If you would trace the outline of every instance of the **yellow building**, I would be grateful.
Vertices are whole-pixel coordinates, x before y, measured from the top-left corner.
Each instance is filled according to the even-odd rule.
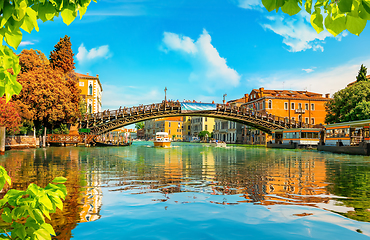
[[[198,137],[199,133],[203,131],[207,131],[211,134],[214,130],[215,126],[215,120],[214,118],[206,117],[192,117],[191,120],[191,136],[194,137]]]
[[[167,132],[172,140],[173,141],[182,141],[183,137],[183,117],[169,117],[165,118],[162,118],[153,120],[149,120],[145,121],[145,137],[148,139],[154,139],[156,133],[159,132]]]
[[[103,92],[102,86],[99,79],[99,75],[93,76],[91,76],[87,73],[86,75],[78,73],[76,73],[79,83],[79,88],[81,91],[81,95],[84,100],[86,103],[86,109],[87,113],[96,113],[101,111],[102,105],[101,98],[102,100],[102,90]]]
[[[191,117],[185,116],[187,117],[183,117],[183,141],[187,141],[187,142],[191,140]]]

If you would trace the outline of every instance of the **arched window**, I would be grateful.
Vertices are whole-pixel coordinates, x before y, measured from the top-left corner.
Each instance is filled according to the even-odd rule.
[[[87,94],[92,95],[93,89],[92,84],[90,84],[89,87],[89,93]]]
[[[272,109],[272,100],[269,100],[268,103],[268,108],[271,109]]]
[[[88,113],[91,114],[92,112],[92,106],[93,105],[89,104],[88,109]]]

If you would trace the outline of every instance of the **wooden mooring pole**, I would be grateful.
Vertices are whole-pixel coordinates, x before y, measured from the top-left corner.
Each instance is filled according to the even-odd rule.
[[[1,155],[5,154],[5,127],[0,127],[0,155]]]

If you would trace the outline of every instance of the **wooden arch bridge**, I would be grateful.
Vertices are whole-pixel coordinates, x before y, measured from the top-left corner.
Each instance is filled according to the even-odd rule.
[[[212,117],[236,122],[253,127],[269,134],[271,134],[272,130],[291,128],[305,128],[312,127],[311,125],[291,120],[285,118],[264,113],[259,113],[244,106],[240,107],[221,104],[215,104],[216,108],[213,110],[196,111],[188,112],[182,111],[180,102],[164,102],[150,105],[144,105],[128,108],[121,108],[117,110],[109,110],[97,113],[84,115],[82,119],[79,120],[80,128],[86,128],[90,129],[90,134],[95,135],[100,135],[125,126],[147,120],[167,117],[180,116],[189,116]]]

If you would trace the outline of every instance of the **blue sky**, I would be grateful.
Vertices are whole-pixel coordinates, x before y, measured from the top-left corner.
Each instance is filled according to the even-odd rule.
[[[103,88],[103,109],[115,109],[121,106],[132,106],[162,101],[164,97],[164,87],[168,88],[167,95],[169,99],[187,99],[205,102],[221,102],[223,93],[227,93],[227,100],[239,98],[254,88],[306,90],[322,93],[332,93],[346,86],[347,83],[354,81],[361,64],[370,67],[369,44],[370,31],[368,26],[359,37],[345,32],[333,38],[327,31],[317,34],[309,23],[309,16],[302,11],[298,15],[291,17],[283,13],[269,12],[263,8],[259,0],[167,0],[101,0],[96,3],[92,2],[82,20],[77,19],[67,27],[59,17],[52,22],[39,23],[40,32],[24,33],[22,42],[17,52],[23,49],[39,49],[48,56],[59,39],[67,35],[71,37],[72,47],[75,54],[76,71],[84,74],[99,75]]]

